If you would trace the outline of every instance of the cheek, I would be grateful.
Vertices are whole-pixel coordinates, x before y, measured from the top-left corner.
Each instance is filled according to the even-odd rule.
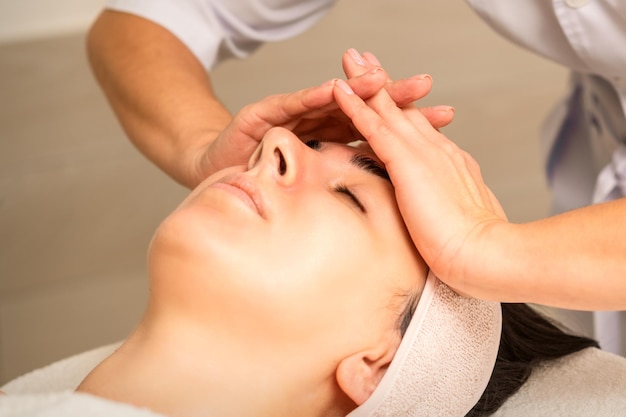
[[[312,325],[322,330],[364,313],[364,309],[370,308],[377,303],[376,297],[380,297],[382,273],[375,270],[379,264],[376,260],[376,244],[359,223],[339,216],[313,220],[307,215],[306,225],[301,228],[293,228],[294,222],[289,222],[291,226],[287,234],[282,232],[270,235],[271,237],[290,235],[289,239],[270,239],[265,253],[266,257],[257,261],[267,263],[267,269],[257,272],[258,284],[273,302],[260,307],[265,309],[272,308],[286,312],[299,323],[307,322],[310,330]]]
[[[354,211],[346,207],[329,209],[310,203],[290,210],[284,219],[271,227],[268,252],[274,265],[282,265],[286,270],[313,277],[313,281],[323,281],[323,276],[343,276],[356,271],[364,264],[364,260],[376,255],[376,237]]]

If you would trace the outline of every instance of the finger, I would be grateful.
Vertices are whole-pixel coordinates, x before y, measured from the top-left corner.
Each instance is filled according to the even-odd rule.
[[[303,91],[294,93],[292,97],[287,97],[287,95],[277,96],[273,99],[278,103],[282,100],[287,104],[287,100],[294,100],[295,104],[290,106],[285,105],[283,111],[289,112],[280,118],[284,120],[291,119],[295,122],[302,124],[301,120],[309,120],[314,121],[324,117],[328,117],[334,112],[333,118],[340,118],[349,123],[351,121],[338,110],[338,106],[333,97],[330,101],[326,98],[314,102],[315,96],[308,100],[306,96],[299,97],[304,94],[309,94],[308,89]],[[385,82],[386,76],[385,72],[380,68],[375,68],[365,73],[348,81],[353,89],[360,95],[369,97],[382,89]],[[268,110],[279,107],[268,100],[264,107]],[[328,82],[332,86],[332,80]],[[305,106],[297,107],[301,104]]]
[[[334,91],[335,98],[341,110],[351,119],[353,124],[366,139],[383,163],[387,164],[393,155],[400,151],[398,145],[401,140],[396,140],[395,134],[392,130],[391,126],[396,127],[393,123],[388,123],[388,119],[384,119],[378,111],[371,107],[356,94],[344,80],[336,80]],[[384,94],[391,103],[392,111],[403,113],[389,97],[385,91],[381,89],[380,93]],[[410,123],[406,118],[405,123]]]
[[[353,91],[363,99],[367,99],[373,96],[387,85],[387,73],[381,67],[376,67],[359,76],[350,78],[347,81]]]
[[[342,66],[345,74],[348,79],[359,76],[363,74],[368,71],[381,66],[379,65],[374,65],[365,59],[357,50],[353,48],[349,48],[342,56]]]
[[[342,65],[351,88],[362,98],[368,98],[387,85],[390,80],[387,73],[379,66],[373,65],[364,59],[356,49],[350,48],[342,55]]]
[[[367,105],[371,108],[390,124],[396,126],[398,129],[403,128],[402,138],[409,137],[410,133],[405,126],[405,121],[410,122],[411,127],[416,128],[424,134],[419,136],[429,140],[431,138],[426,134],[434,129],[425,116],[412,105],[406,106],[402,109],[398,107],[385,89],[383,89],[367,100]]]
[[[351,87],[360,97],[366,99],[373,95],[381,85],[377,84],[365,84],[366,79],[352,80],[352,78],[361,76],[367,72],[376,70],[376,68],[380,68],[380,63],[376,57],[372,54],[367,52],[362,55],[354,48],[349,48],[342,57],[342,65]],[[432,76],[425,74],[421,74],[402,80],[394,81],[385,73],[386,77],[384,86],[387,90],[398,106],[402,107],[422,98],[428,94],[432,87]],[[381,80],[377,79],[369,79],[368,81],[373,83]]]
[[[363,58],[365,58],[366,61],[375,66],[381,66],[381,64],[377,57],[372,53],[368,51],[367,51],[362,54]]]
[[[335,82],[334,94],[340,109],[352,120],[355,125],[361,132],[364,136],[368,137],[376,130],[375,126],[380,124],[382,120],[374,110],[370,108],[351,88],[348,83],[340,79]]]
[[[385,88],[389,94],[399,107],[402,107],[420,99],[426,96],[431,91],[432,85],[432,77],[427,74],[420,74],[406,79],[389,82],[385,85]]]
[[[377,92],[369,98],[363,96],[359,94],[360,97],[367,101],[367,105],[377,112],[381,117],[391,124],[395,124],[399,128],[406,125],[407,118],[407,114],[411,113],[409,109],[401,110],[385,88]],[[429,122],[422,113],[415,111],[410,120],[413,124],[409,127],[415,127],[428,130],[433,129]],[[432,79],[429,75],[426,74],[413,77],[405,81],[416,83],[425,83],[426,91],[429,91]],[[405,135],[400,136],[405,139],[410,132],[408,130],[398,129],[403,130]],[[381,67],[372,71],[384,71]],[[360,131],[366,136],[359,127]],[[387,83],[388,86],[393,83]]]
[[[445,105],[439,105],[441,106],[427,107],[423,107],[419,108],[419,110],[435,129],[438,129],[446,126],[450,124],[454,117],[455,111],[454,107]]]
[[[419,112],[415,106],[411,105],[399,108],[393,99],[384,88],[370,98],[365,100],[368,106],[374,110],[387,124],[394,127],[394,130],[399,133],[401,138],[406,138],[414,135],[413,129],[422,127],[428,126],[429,130],[433,128],[423,115]]]
[[[305,114],[320,111],[327,106],[332,104],[334,100],[333,93],[333,83],[330,81],[318,86],[312,87],[286,94],[281,94],[270,96],[256,103],[247,106],[238,113],[241,122],[244,122],[242,126],[251,136],[255,136],[254,130],[283,125],[292,122]]]

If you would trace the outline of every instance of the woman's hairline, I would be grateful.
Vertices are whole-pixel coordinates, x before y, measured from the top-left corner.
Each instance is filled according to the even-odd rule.
[[[405,299],[404,306],[398,318],[397,323],[397,328],[400,334],[401,338],[404,336],[413,317],[420,299],[421,291],[419,290],[414,290],[401,296]]]

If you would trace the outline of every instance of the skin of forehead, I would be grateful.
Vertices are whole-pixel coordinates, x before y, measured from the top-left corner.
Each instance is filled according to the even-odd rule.
[[[367,141],[359,140],[356,141],[348,143],[348,146],[370,153],[375,156],[376,156],[376,155],[371,147]],[[375,158],[378,159],[377,157]]]

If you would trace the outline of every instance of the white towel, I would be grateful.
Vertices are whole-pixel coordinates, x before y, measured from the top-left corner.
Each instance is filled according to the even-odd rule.
[[[529,379],[516,394],[509,399],[492,417],[626,417],[626,358],[593,348],[589,348],[554,361],[547,362],[534,371]]]
[[[0,417],[7,417],[132,417],[165,417],[149,410],[135,407],[130,405],[115,402],[83,393],[71,391],[33,394],[0,395]]]
[[[87,374],[98,364],[117,349],[121,343],[115,343],[91,350],[59,361],[21,376],[7,383],[0,389],[8,395],[0,395],[0,417],[108,417],[112,416],[121,417],[163,417],[149,410],[108,400],[87,394],[74,391]]]
[[[37,369],[12,380],[0,388],[3,391],[7,394],[33,394],[57,392],[68,390],[75,390],[81,382],[93,368],[116,350],[122,343],[118,342],[103,346],[63,359],[41,368]]]

